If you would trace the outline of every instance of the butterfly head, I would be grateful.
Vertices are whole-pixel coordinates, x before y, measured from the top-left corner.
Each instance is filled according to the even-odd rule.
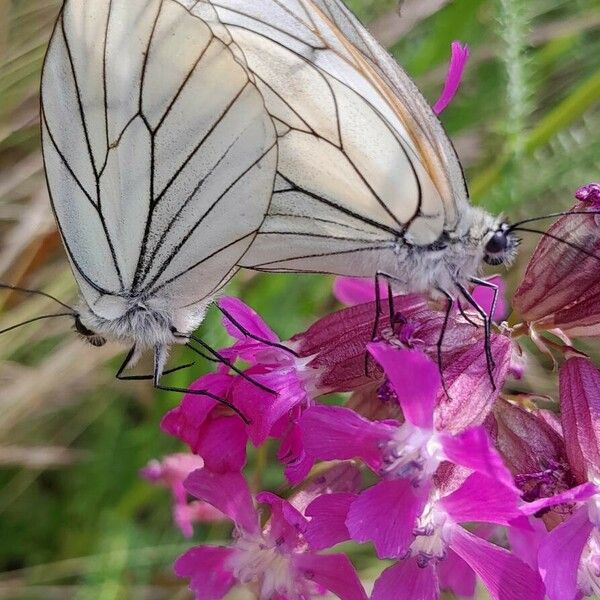
[[[509,224],[501,221],[495,230],[490,231],[484,240],[484,255],[483,259],[485,263],[496,266],[501,265],[509,266],[515,259],[519,243],[519,239],[512,230]]]
[[[106,343],[106,338],[103,337],[85,326],[81,319],[80,315],[75,315],[74,327],[75,331],[86,341],[90,344],[95,347],[103,347]]]

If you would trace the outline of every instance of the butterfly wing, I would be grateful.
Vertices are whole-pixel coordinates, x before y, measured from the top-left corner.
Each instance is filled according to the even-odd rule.
[[[149,297],[162,294],[180,307],[193,304],[214,293],[228,278],[253,239],[266,214],[275,175],[276,153],[274,127],[248,71],[227,43],[217,37],[199,16],[190,14],[190,2],[171,0],[67,0],[59,17],[45,60],[42,84],[42,125],[44,156],[52,203],[72,267],[87,303],[93,308],[102,296]]]
[[[264,270],[321,271],[369,276],[382,264],[394,262],[394,253],[403,242],[425,247],[436,242],[444,231],[453,231],[459,224],[460,205],[467,202],[464,183],[456,156],[435,115],[406,75],[338,0],[221,0],[214,5],[219,21],[240,48],[278,128],[279,148],[278,177],[269,213],[261,232],[241,264]],[[214,3],[201,0],[196,10],[207,9]]]

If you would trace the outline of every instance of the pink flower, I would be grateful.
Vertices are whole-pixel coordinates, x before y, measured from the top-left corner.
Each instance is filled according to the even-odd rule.
[[[254,380],[275,391],[276,395],[269,394],[246,380],[239,381],[235,395],[235,404],[250,420],[247,430],[250,440],[258,447],[270,436],[280,439],[281,444],[278,456],[286,465],[285,475],[291,483],[297,483],[307,475],[314,462],[304,451],[296,422],[302,411],[313,403],[313,398],[323,392],[317,388],[317,372],[306,365],[309,360],[295,354],[292,343],[289,351],[277,336],[251,308],[235,298],[221,298],[218,304],[251,334],[266,341],[267,343],[248,337],[225,316],[223,320],[225,328],[238,341],[231,347],[223,352],[233,359],[239,357],[253,365],[245,372]]]
[[[201,546],[190,549],[176,561],[175,570],[178,576],[190,579],[190,588],[198,599],[217,600],[225,596],[235,584],[250,585],[262,600],[303,600],[321,595],[328,590],[343,600],[366,600],[366,594],[348,558],[341,554],[319,555],[311,549],[303,535],[307,520],[289,503],[270,493],[258,494],[257,501],[270,507],[271,515],[264,528],[260,527],[260,515],[255,508],[250,491],[243,476],[237,473],[215,474],[203,469],[191,474],[185,484],[190,493],[220,509],[234,522],[235,528],[232,544],[228,547]]]
[[[494,600],[543,600],[544,588],[538,573],[511,553],[466,530],[461,524],[467,522],[492,523],[508,525],[521,518],[519,507],[519,495],[513,488],[479,473],[473,473],[453,491],[433,488],[417,515],[416,525],[411,519],[413,515],[410,486],[403,482],[396,482],[395,489],[371,489],[357,497],[352,494],[334,494],[318,498],[307,508],[306,513],[310,520],[305,536],[319,548],[342,541],[361,532],[372,531],[375,518],[379,540],[390,540],[401,528],[408,534],[407,520],[412,530],[410,535],[404,535],[403,545],[397,548],[402,559],[385,570],[375,584],[372,600],[395,600],[399,597],[422,600],[439,598],[440,588],[447,589],[460,596],[473,596],[476,576],[481,578]],[[367,508],[368,503],[376,505],[379,512]]]
[[[440,385],[440,377],[436,365],[421,352],[394,348],[384,343],[374,343],[369,346],[371,352],[385,370],[395,396],[401,407],[405,421],[401,424],[395,421],[369,421],[348,408],[319,406],[311,408],[305,412],[300,422],[305,446],[310,454],[323,460],[360,458],[381,477],[381,481],[360,494],[350,507],[346,523],[351,537],[358,541],[372,541],[380,558],[397,558],[406,552],[413,537],[416,521],[422,513],[430,496],[434,475],[443,461],[449,461],[476,472],[516,493],[511,476],[494,449],[484,428],[473,428],[454,436],[434,428],[434,411]]]
[[[451,102],[455,96],[459,88],[465,67],[469,57],[469,49],[467,45],[463,45],[457,41],[453,41],[451,48],[452,52],[450,65],[444,88],[442,94],[433,107],[434,112],[439,115]]]
[[[475,327],[456,312],[450,318],[442,347],[442,364],[444,368],[444,389],[439,390],[439,409],[436,414],[438,426],[450,431],[460,431],[470,426],[482,424],[487,416],[513,365],[513,356],[516,345],[508,336],[493,332],[491,339],[491,349],[496,365],[493,374],[495,388],[491,385],[484,352],[485,342],[483,327]],[[368,362],[368,372],[364,372],[366,347],[373,337],[373,322],[376,310],[375,302],[352,306],[322,318],[306,331],[295,336],[292,341],[297,352],[311,361],[306,365],[318,372],[318,388],[330,391],[352,391],[383,380],[383,374],[371,358]],[[378,337],[396,346],[420,349],[437,362],[438,344],[445,313],[431,309],[424,297],[413,295],[394,297],[396,322],[391,325],[387,309],[381,315]],[[364,300],[368,294],[373,295],[373,284],[369,281],[339,278],[336,283],[336,291],[348,300]],[[465,412],[463,399],[470,396],[469,410]]]
[[[240,471],[246,462],[246,449],[248,437],[247,427],[239,416],[210,397],[188,394],[183,397],[180,405],[168,412],[163,418],[161,424],[162,430],[186,443],[194,453],[202,457],[205,468],[217,472]],[[206,390],[235,404],[236,402],[235,392],[240,380],[226,373],[218,372],[203,376],[192,385],[191,389]]]
[[[575,357],[567,360],[560,369],[561,417],[569,461],[577,479],[582,484],[548,498],[542,498],[524,506],[523,510],[528,514],[534,514],[565,503],[570,508],[562,513],[568,516],[540,542],[538,557],[539,568],[550,600],[575,600],[583,595],[597,595],[600,591],[600,474],[599,470],[600,426],[599,408],[600,388],[600,372],[586,359]]]
[[[399,589],[412,591],[405,597],[432,600],[439,598],[440,588],[447,589],[460,596],[473,596],[475,589],[475,578],[479,575],[493,600],[544,600],[544,587],[539,576],[533,569],[508,551],[489,542],[463,528],[459,523],[470,522],[483,522],[508,524],[518,516],[518,496],[513,490],[475,472],[455,491],[445,496],[432,495],[419,519],[415,537],[408,551],[408,556],[385,570],[375,584],[372,600],[396,600]]]
[[[204,462],[201,457],[190,454],[175,454],[164,457],[162,461],[152,460],[147,466],[140,470],[140,476],[153,484],[170,488],[173,496],[173,520],[186,538],[193,537],[193,523],[200,522],[212,522],[224,518],[222,513],[207,503],[199,501],[189,502],[183,482],[192,471],[203,467]]]

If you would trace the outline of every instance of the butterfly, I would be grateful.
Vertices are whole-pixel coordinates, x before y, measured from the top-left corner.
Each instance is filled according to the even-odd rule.
[[[272,119],[265,110],[263,97],[228,41],[216,36],[203,20],[190,12],[190,3],[174,0],[66,0],[60,13],[44,61],[41,88],[41,122],[44,162],[52,207],[73,272],[81,292],[81,305],[74,313],[76,330],[95,346],[109,339],[133,344],[117,376],[135,364],[144,350],[154,351],[153,381],[158,388],[171,344],[189,342],[209,307],[219,290],[231,279],[263,222],[270,200],[276,171],[277,139]],[[209,349],[214,358],[223,358]]]
[[[470,204],[464,176],[458,157],[438,118],[409,77],[350,12],[341,0],[198,0],[193,7],[223,40],[232,40],[243,56],[243,61],[261,93],[277,130],[278,160],[274,191],[265,221],[247,253],[239,261],[240,266],[261,271],[288,272],[319,272],[386,279],[403,292],[424,292],[447,299],[447,316],[457,296],[463,296],[482,317],[490,339],[491,319],[475,301],[468,288],[474,283],[492,286],[478,277],[482,264],[511,264],[519,242],[511,226],[503,219]],[[488,346],[488,363],[494,365]]]

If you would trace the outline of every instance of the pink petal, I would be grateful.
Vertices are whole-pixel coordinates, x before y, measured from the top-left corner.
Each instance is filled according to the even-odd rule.
[[[219,600],[224,597],[233,586],[235,582],[234,576],[225,566],[228,559],[235,551],[229,548],[205,546],[200,546],[191,549],[177,559],[174,566],[174,571],[178,577],[191,579],[189,587],[195,594],[196,600]]]
[[[450,542],[451,549],[470,565],[483,581],[493,600],[544,600],[544,586],[538,574],[527,565],[506,550],[468,532],[460,526],[453,526]]]
[[[314,464],[315,459],[305,451],[302,438],[302,431],[299,425],[294,423],[288,429],[288,430],[281,440],[281,444],[276,457],[285,465],[284,475],[291,485],[297,485],[303,481],[308,475]]]
[[[395,428],[386,424],[369,421],[348,408],[328,406],[315,406],[306,410],[299,421],[305,448],[310,455],[322,460],[344,460],[360,457],[376,472],[381,465],[382,458],[379,446],[381,442],[390,439],[394,432]]]
[[[271,509],[271,516],[267,523],[266,528],[271,539],[276,540],[278,545],[285,545],[290,549],[294,549],[300,544],[300,535],[304,533],[307,527],[307,520],[298,510],[287,501],[272,493],[268,492],[262,492],[256,496],[257,502],[269,505]]]
[[[575,600],[578,594],[577,573],[583,550],[593,529],[593,524],[589,521],[587,507],[580,507],[572,516],[550,532],[540,547],[538,559],[540,572],[546,586],[547,594],[550,600]]]
[[[248,428],[249,437],[255,446],[261,445],[271,433],[273,426],[294,407],[308,401],[307,394],[294,368],[282,368],[278,370],[263,374],[252,374],[252,378],[276,392],[275,396],[257,387],[252,382],[241,380],[236,388],[236,404],[250,421]]]
[[[375,583],[371,600],[439,600],[439,589],[435,569],[430,565],[423,568],[419,567],[413,558],[400,561],[384,570]]]
[[[433,411],[438,392],[441,386],[441,381],[438,366],[422,352],[395,348],[386,343],[372,343],[368,345],[369,351],[381,366],[395,391],[406,419],[414,425],[422,428],[429,429],[433,428]]]
[[[346,522],[347,527],[352,539],[361,542],[373,542],[378,558],[397,558],[405,554],[414,538],[413,534],[416,520],[422,512],[427,500],[428,491],[425,487],[416,489],[407,480],[390,480],[381,482],[363,492],[351,505]]]
[[[436,102],[433,107],[434,112],[439,115],[451,102],[455,96],[460,85],[465,67],[469,57],[469,49],[467,45],[463,45],[457,41],[453,41],[451,48],[452,54],[449,68],[443,91],[440,97]]]
[[[246,463],[246,449],[248,436],[244,422],[237,416],[224,415],[213,418],[203,429],[195,450],[198,454],[204,458],[205,466],[208,470],[219,472],[234,471],[240,471]]]
[[[446,459],[456,464],[464,466],[498,481],[507,487],[515,487],[512,475],[503,462],[498,452],[494,447],[487,431],[482,427],[475,427],[455,436],[441,435],[440,437]]]
[[[258,519],[247,482],[241,473],[213,473],[205,469],[200,469],[192,473],[186,480],[184,484],[188,492],[195,497],[211,504],[233,520],[236,525],[245,532],[254,533],[258,531]]]
[[[555,494],[554,496],[542,498],[532,502],[524,504],[521,509],[524,514],[529,515],[534,515],[541,510],[563,504],[569,504],[578,502],[582,502],[590,498],[600,491],[596,485],[589,482],[575,487],[561,493]]]
[[[588,359],[580,357],[574,357],[568,359],[561,367],[559,372],[561,419],[569,462],[575,474],[577,480],[581,483],[588,480],[588,471],[600,473],[600,372]]]
[[[294,565],[306,579],[312,581],[333,593],[342,600],[367,600],[367,596],[354,568],[347,556],[340,554],[331,554],[319,555],[310,553],[294,554]]]
[[[516,556],[531,567],[534,571],[538,571],[538,554],[540,546],[547,536],[548,532],[542,520],[535,518],[528,518],[529,527],[508,527],[508,537],[511,551]]]
[[[221,297],[218,302],[219,306],[225,310],[241,325],[249,332],[259,338],[272,342],[279,342],[278,337],[255,311],[240,300],[233,297]],[[222,320],[224,327],[231,336],[242,341],[248,341],[248,339],[224,314]]]
[[[316,550],[329,548],[341,542],[349,540],[350,536],[345,522],[351,505],[358,496],[354,493],[334,493],[332,494],[325,494],[315,499],[306,509],[305,513],[310,519],[305,536],[311,547]]]
[[[371,302],[376,299],[374,280],[365,278],[337,277],[334,282],[333,293],[337,300],[343,304],[350,306]],[[387,286],[381,282],[380,287],[381,298],[387,298]]]
[[[488,282],[498,287],[498,293],[496,307],[493,316],[494,321],[499,322],[503,321],[506,317],[508,313],[506,298],[506,284],[504,280],[501,276],[497,275],[487,279]],[[492,307],[494,295],[494,290],[478,284],[473,290],[472,295],[480,306],[485,310],[486,314],[490,314]]]
[[[473,521],[508,525],[522,514],[519,509],[520,499],[519,492],[513,487],[508,487],[479,473],[472,473],[457,490],[441,499],[440,503],[455,522],[460,523]]]
[[[466,597],[470,598],[474,596],[476,587],[476,575],[472,568],[460,557],[452,550],[448,548],[445,558],[438,563],[437,568],[437,573],[441,589],[450,591],[457,596]]]

